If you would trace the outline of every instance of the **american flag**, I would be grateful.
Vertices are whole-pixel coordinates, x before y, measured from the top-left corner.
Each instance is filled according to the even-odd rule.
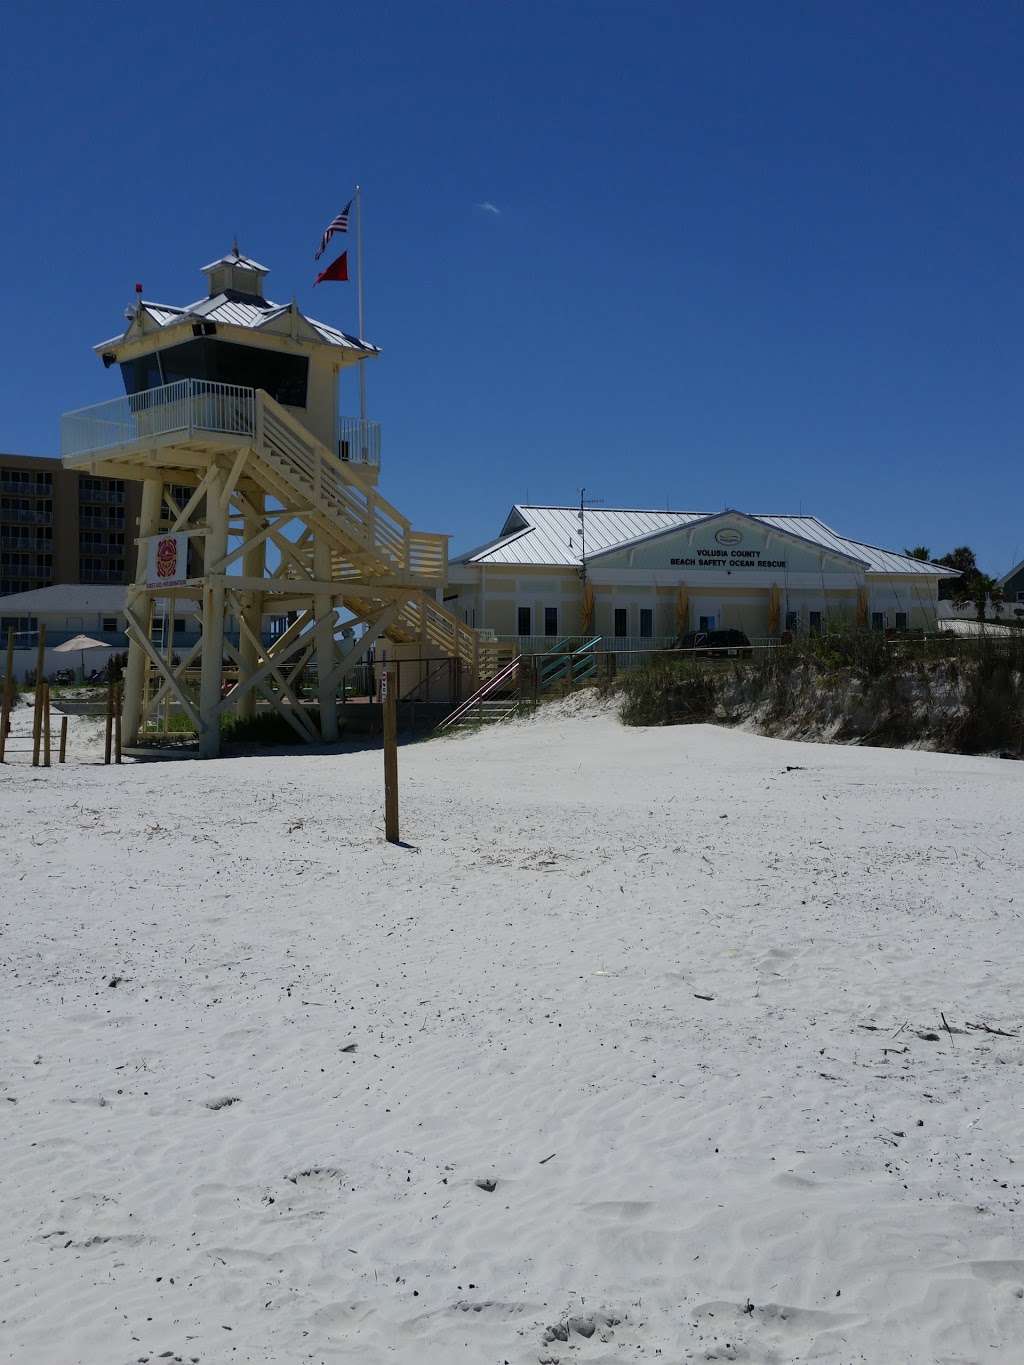
[[[335,233],[348,231],[349,214],[352,206],[352,199],[335,218],[333,218],[324,231],[319,247],[315,253],[314,259],[320,259],[332,237]]]

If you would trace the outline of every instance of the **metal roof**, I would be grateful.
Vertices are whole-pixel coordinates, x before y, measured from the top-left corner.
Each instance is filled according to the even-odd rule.
[[[227,291],[211,297],[205,297],[183,308],[142,300],[138,306],[158,329],[190,320],[210,321],[252,330],[259,330],[288,311],[290,306],[267,300],[258,301],[254,296],[239,296],[237,291]],[[379,354],[380,348],[330,325],[305,316],[296,308],[296,315],[308,324],[326,344],[371,355]],[[99,344],[95,349],[103,349],[123,342],[131,330],[131,325],[126,332]]]
[[[41,614],[112,613],[123,610],[126,596],[126,585],[56,584],[42,588],[0,597],[0,611],[6,613],[16,610]]]
[[[235,266],[254,271],[269,273],[269,269],[251,258],[235,252],[231,252],[216,260],[202,267],[201,270],[208,271],[223,265]]]
[[[378,355],[381,348],[329,324],[304,316],[295,304],[283,305],[263,298],[260,292],[261,276],[268,273],[267,268],[248,257],[231,253],[201,268],[209,273],[221,266],[235,266],[252,273],[255,293],[229,289],[212,296],[205,296],[183,308],[140,299],[126,314],[130,322],[125,332],[98,344],[94,349],[103,351],[126,341],[137,324],[144,321],[159,329],[190,321],[208,321],[256,331],[267,327],[282,315],[294,310],[294,315],[309,326],[323,344],[368,355]]]
[[[841,536],[814,516],[742,513],[732,509],[717,513],[622,508],[614,509],[593,507],[585,510],[586,559],[618,547],[731,511],[735,515],[751,517],[794,537],[811,542],[862,564],[869,573],[921,574],[936,577],[955,577],[953,570]],[[564,566],[579,567],[581,549],[579,507],[515,505],[506,520],[498,539],[452,560],[456,563]]]

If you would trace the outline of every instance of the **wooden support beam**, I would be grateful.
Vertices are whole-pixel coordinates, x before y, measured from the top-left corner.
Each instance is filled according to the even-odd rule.
[[[267,680],[254,686],[252,691],[258,690],[296,731],[304,742],[317,743],[319,737],[300,702],[279,670],[274,670],[270,676],[276,681],[281,689],[281,696],[277,695],[265,684]],[[240,668],[239,654],[229,642],[225,642],[225,649]],[[301,657],[296,671],[300,671],[307,656],[305,652]],[[224,700],[231,701],[230,695]]]
[[[351,651],[344,654],[335,666],[329,684],[335,692],[344,677],[362,661],[370,648],[392,624],[399,611],[399,604],[394,604],[384,610],[374,623],[363,635]]]
[[[200,501],[210,488],[212,483],[217,482],[219,488],[220,470],[215,464],[211,464],[203,478],[199,482],[185,506],[175,519],[170,528],[171,533],[177,533],[185,530],[190,518]]]
[[[339,732],[336,699],[337,685],[331,681],[339,658],[334,636],[337,620],[332,595],[328,592],[314,595],[314,614],[317,620],[316,631],[317,681],[321,736],[325,743],[337,742]],[[318,538],[313,545],[314,571],[317,578],[329,580],[331,571],[330,548],[325,540]]]
[[[227,511],[233,498],[236,494],[236,487],[248,458],[250,451],[249,446],[243,446],[238,452],[229,472],[222,491],[220,495],[221,505],[224,511]]]
[[[229,705],[235,704],[248,689],[259,685],[272,674],[278,671],[285,659],[304,646],[312,648],[312,641],[307,642],[305,636],[301,635],[291,640],[283,650],[274,650],[258,669],[244,681],[240,679],[238,685],[220,702],[218,710],[223,710]]]
[[[147,601],[148,537],[158,532],[163,489],[162,477],[146,478],[143,484],[141,501],[135,582],[126,594],[126,611],[136,612],[145,608],[148,617],[149,605]],[[137,742],[146,677],[146,655],[142,646],[130,639],[127,666],[124,679],[124,693],[123,730],[129,745]],[[148,630],[141,634],[148,636]]]
[[[131,639],[137,643],[149,661],[165,679],[170,688],[198,731],[200,727],[200,716],[190,698],[185,694],[176,677],[159,654],[141,623],[126,605],[125,612],[127,629]]]
[[[218,757],[220,747],[219,710],[223,669],[225,576],[210,573],[211,566],[223,559],[227,550],[227,508],[222,498],[225,479],[223,471],[212,464],[204,481],[207,492],[207,520],[209,531],[204,547],[204,581],[202,603],[202,641],[199,717],[199,753],[202,758]]]
[[[141,719],[142,724],[148,720],[158,706],[170,697],[172,690],[168,682],[164,681],[155,695],[143,704]],[[202,649],[202,640],[200,637],[192,646],[176,667],[168,661],[175,678],[181,680],[186,672]]]

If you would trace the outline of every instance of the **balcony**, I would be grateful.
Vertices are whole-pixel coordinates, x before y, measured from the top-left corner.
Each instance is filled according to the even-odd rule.
[[[61,457],[74,459],[127,447],[165,436],[203,432],[257,437],[256,389],[196,379],[187,379],[68,413],[61,418]],[[337,423],[335,449],[344,463],[380,467],[381,424],[364,419],[340,416]],[[81,489],[79,503],[103,501],[123,502],[123,493],[113,490]]]
[[[67,459],[139,444],[165,435],[201,432],[253,435],[255,431],[255,391],[249,388],[194,379],[186,379],[68,413],[61,418],[61,456]]]
[[[7,550],[24,550],[33,551],[39,554],[50,554],[53,550],[53,538],[40,539],[27,534],[22,534],[5,528],[0,530],[0,548]]]
[[[126,523],[123,512],[120,517],[112,515],[88,515],[80,512],[79,523],[81,529],[124,531]]]
[[[366,465],[379,468],[381,447],[381,428],[377,421],[340,416],[337,423],[337,449],[339,457],[345,463]]]
[[[80,507],[90,504],[99,504],[103,503],[123,505],[125,500],[125,494],[123,490],[108,488],[93,488],[79,486],[79,503]]]
[[[38,497],[53,498],[53,484],[45,481],[34,481],[6,479],[0,479],[0,494],[17,497]]]
[[[53,519],[51,510],[31,510],[0,507],[0,523],[39,525],[49,525]]]

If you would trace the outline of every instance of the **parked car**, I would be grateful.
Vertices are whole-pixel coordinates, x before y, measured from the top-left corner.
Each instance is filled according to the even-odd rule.
[[[753,653],[750,640],[743,631],[736,629],[720,629],[709,631],[691,631],[684,635],[677,641],[676,648],[682,650],[691,652],[693,657],[706,657],[710,658],[733,657],[751,658]]]

